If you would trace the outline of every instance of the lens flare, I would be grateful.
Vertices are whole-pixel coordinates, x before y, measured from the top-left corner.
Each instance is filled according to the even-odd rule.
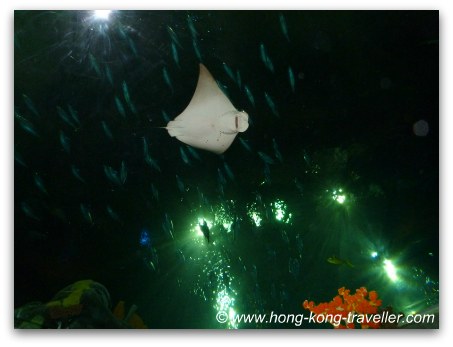
[[[393,263],[389,259],[385,259],[384,262],[384,269],[386,272],[391,281],[394,282],[398,279],[397,274],[396,268]]]

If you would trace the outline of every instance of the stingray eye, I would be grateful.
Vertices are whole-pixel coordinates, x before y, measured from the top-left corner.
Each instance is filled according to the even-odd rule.
[[[235,119],[235,128],[238,129],[238,116],[236,116]]]

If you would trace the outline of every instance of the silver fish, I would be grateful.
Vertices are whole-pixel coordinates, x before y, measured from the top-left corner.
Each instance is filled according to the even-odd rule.
[[[116,106],[118,111],[123,118],[126,118],[126,113],[123,105],[120,99],[116,96],[115,97],[115,104]]]
[[[279,16],[279,20],[281,29],[283,34],[287,40],[289,43],[290,41],[288,33],[288,30],[285,18],[283,14],[281,13]]]

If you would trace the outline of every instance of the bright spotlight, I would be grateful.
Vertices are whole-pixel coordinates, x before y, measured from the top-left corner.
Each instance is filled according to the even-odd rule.
[[[103,20],[108,20],[110,15],[112,11],[110,10],[95,10],[94,12],[94,16],[96,19]]]

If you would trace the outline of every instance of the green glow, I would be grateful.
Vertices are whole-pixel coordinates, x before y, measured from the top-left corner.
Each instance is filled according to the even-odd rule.
[[[262,219],[261,214],[258,210],[258,207],[256,202],[250,203],[252,204],[247,205],[247,214],[249,218],[251,218],[257,227],[261,226]]]
[[[273,203],[271,204],[273,211],[275,215],[275,219],[280,222],[282,222],[288,224],[292,218],[292,214],[287,211],[288,209],[287,204],[282,200],[278,199]]]
[[[384,270],[385,270],[387,275],[392,282],[394,282],[398,279],[397,274],[396,268],[390,260],[386,259],[384,261]]]
[[[227,233],[230,233],[231,232],[231,228],[232,222],[225,222],[223,223],[222,224],[224,228],[225,228]]]
[[[211,235],[213,234],[211,229],[213,226],[213,221],[209,218],[207,218],[203,216],[199,216],[196,221],[190,224],[190,234],[195,236],[196,243],[201,245],[205,244],[204,235],[202,231],[201,232],[200,224],[202,224],[204,220],[205,220],[210,230]]]
[[[234,308],[235,298],[228,292],[226,288],[224,288],[217,292],[215,308],[218,313],[222,311],[227,313],[228,315],[227,327],[230,329],[238,329],[238,324],[234,321],[234,317],[236,313]]]
[[[258,228],[261,224],[262,219],[257,212],[252,212],[251,215],[251,217],[255,223],[255,224]]]
[[[236,315],[237,314],[233,307],[230,307],[228,313],[230,322],[236,326],[237,329],[237,323],[234,322],[234,318]]]
[[[336,200],[338,203],[343,204],[346,198],[345,195],[339,195]]]
[[[234,205],[235,205],[233,200],[230,200],[225,203],[214,207],[214,220],[216,225],[222,225],[226,231],[227,233],[231,232],[231,226],[233,223],[233,219],[234,221],[233,215],[228,210],[234,209]]]
[[[200,227],[200,224],[203,224],[205,220],[207,224],[209,229],[211,229],[213,225],[213,222],[209,219],[201,217],[199,217],[198,220],[198,222],[195,227],[196,232],[198,236],[204,236],[204,235]]]
[[[225,232],[230,233],[233,222],[235,217],[234,213],[235,207],[235,202],[232,200],[228,200],[216,205],[213,205],[211,211],[207,213],[199,211],[200,214],[198,216],[190,225],[189,229],[191,235],[195,235],[196,243],[204,244],[204,235],[200,227],[204,220],[205,220],[210,230],[210,235],[214,237],[212,243],[215,244],[216,240],[215,235],[220,233],[221,234]]]
[[[292,217],[292,213],[289,213],[287,204],[281,199],[277,199],[276,201],[270,204],[271,209],[274,217],[277,221],[287,224],[291,222]],[[266,210],[266,204],[261,201],[258,202],[253,202],[247,206],[248,211],[247,212],[248,217],[253,220],[255,226],[260,227],[262,223],[264,210]]]
[[[225,264],[224,260],[221,258],[217,264],[219,265],[215,274],[217,287],[214,292],[216,296],[215,300],[214,309],[218,312],[216,313],[223,312],[228,315],[228,319],[225,323],[225,326],[229,329],[237,329],[238,325],[234,318],[236,312],[234,308],[235,303],[235,299],[237,292],[233,288],[233,284],[234,276],[227,270],[231,267]]]
[[[337,190],[335,189],[333,190],[332,195],[333,200],[334,200],[340,204],[342,204],[344,203],[346,199],[346,195],[342,193],[344,192],[343,191],[341,188]]]
[[[235,277],[230,268],[229,258],[225,256],[223,247],[216,247],[216,243],[221,246],[226,239],[222,237],[222,233],[231,231],[231,226],[235,218],[235,204],[233,200],[229,200],[213,206],[209,213],[198,211],[196,217],[190,225],[190,231],[189,235],[190,241],[186,248],[186,252],[191,252],[191,255],[186,256],[187,261],[186,264],[190,264],[196,268],[202,270],[195,273],[190,272],[190,280],[194,283],[191,292],[210,303],[216,313],[225,312],[228,318],[226,322],[222,324],[222,328],[233,329],[238,329],[238,324],[234,321],[235,311],[235,305],[237,294],[235,283]],[[212,236],[211,243],[207,244],[199,225],[206,221]],[[216,320],[214,314],[213,321],[217,321]]]
[[[371,252],[371,256],[372,258],[376,258],[378,255],[379,254],[375,251],[373,252]]]

